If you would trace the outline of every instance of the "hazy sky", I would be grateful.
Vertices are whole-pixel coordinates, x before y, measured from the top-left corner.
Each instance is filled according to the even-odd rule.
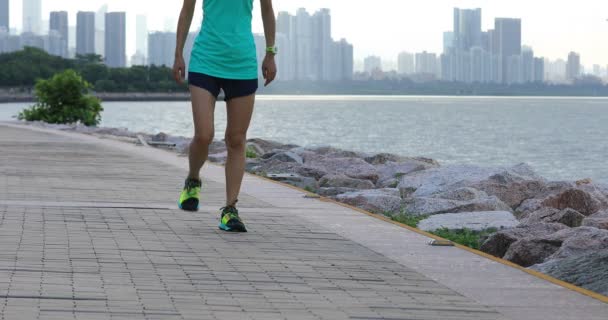
[[[355,58],[360,59],[371,54],[379,55],[386,60],[395,60],[399,51],[415,52],[424,50],[441,53],[442,47],[442,33],[453,28],[453,7],[469,8],[482,7],[483,30],[493,27],[494,17],[514,17],[523,19],[523,43],[533,47],[536,55],[552,58],[566,58],[569,51],[580,51],[583,64],[590,66],[596,63],[605,67],[608,62],[608,1],[604,0],[407,0],[377,0],[371,1],[347,0],[274,0],[275,11],[287,11],[294,13],[300,6],[312,11],[326,6],[331,9],[333,21],[332,35],[336,39],[345,38],[355,45]],[[136,14],[148,15],[149,30],[162,30],[176,23],[182,0],[157,1],[145,0],[43,0],[43,19],[48,19],[48,12],[55,10],[67,10],[70,14],[70,24],[74,24],[77,10],[96,11],[102,4],[107,3],[110,11],[127,11],[128,28],[127,45],[129,55],[135,51],[134,23]],[[21,0],[9,0],[11,4],[11,27],[21,29]],[[257,1],[253,31],[263,31]],[[198,0],[199,7],[193,24],[200,23],[202,0]]]

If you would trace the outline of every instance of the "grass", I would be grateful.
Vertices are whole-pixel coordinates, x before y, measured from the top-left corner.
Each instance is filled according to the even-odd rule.
[[[459,244],[475,249],[479,250],[482,239],[484,239],[498,230],[494,228],[481,231],[475,231],[468,229],[452,230],[445,228],[429,232],[430,233]],[[429,215],[413,215],[403,211],[402,213],[392,216],[392,220],[416,228],[418,227],[419,222],[429,217]]]
[[[246,158],[258,158],[258,156],[254,149],[250,146],[248,146],[246,150]]]

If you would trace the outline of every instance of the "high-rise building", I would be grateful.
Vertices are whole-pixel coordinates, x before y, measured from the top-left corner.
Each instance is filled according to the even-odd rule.
[[[535,69],[534,71],[535,66],[534,53],[531,47],[523,47],[521,57],[521,64],[522,68],[521,72],[522,76],[522,81],[526,83],[535,82]]]
[[[410,53],[406,52],[401,52],[398,56],[398,73],[401,74],[411,74],[415,73],[415,66],[414,55]]]
[[[95,12],[84,12],[80,11],[77,13],[76,50],[76,54],[80,55],[93,54],[95,53]]]
[[[9,4],[9,0],[0,0],[0,32],[3,28],[8,34],[10,30],[10,25]]]
[[[126,67],[126,16],[125,12],[108,12],[105,16],[105,61],[107,66],[112,67]]]
[[[59,41],[61,42],[57,51],[53,52],[53,53],[63,57],[67,57],[68,55],[69,28],[68,21],[68,15],[67,11],[55,11],[50,13],[49,34],[53,31],[56,31],[60,37]]]
[[[425,51],[420,53],[416,53],[415,58],[415,62],[416,66],[415,67],[416,73],[421,74],[427,74],[438,75],[438,71],[439,71],[437,63],[437,57],[435,53],[429,53]]]
[[[521,54],[522,43],[521,30],[521,19],[503,18],[495,18],[495,25],[494,33],[495,39],[495,54],[501,56],[503,70],[507,70],[508,65],[514,66],[518,60]],[[508,74],[513,74],[515,70],[511,70],[503,72],[503,83],[507,83]],[[511,59],[511,64],[509,61],[511,56],[517,56],[518,58]]]
[[[452,53],[454,50],[454,33],[453,31],[443,32],[443,53],[448,54]]]
[[[96,54],[101,55],[105,55],[105,17],[108,10],[108,5],[103,5],[97,10],[95,18],[95,46]]]
[[[332,75],[332,66],[331,61],[332,55],[333,41],[331,35],[331,17],[329,9],[321,9],[312,15],[312,27],[313,33],[312,42],[313,46],[312,51],[312,58],[314,69],[315,67],[313,78],[315,79],[327,81],[331,79]]]
[[[287,12],[279,12],[277,20],[277,34],[282,34],[285,36],[287,43],[284,47],[279,47],[280,52],[279,56],[289,57],[283,59],[286,69],[283,71],[279,70],[279,73],[283,75],[282,80],[294,80],[296,77],[296,64],[297,60],[295,56],[296,52],[296,43],[297,41],[295,33],[295,18]]]
[[[174,49],[176,41],[176,33],[172,32],[154,32],[149,34],[149,38],[148,42],[149,48],[148,57],[148,61],[150,65],[162,66],[172,66],[174,61]]]
[[[578,53],[574,52],[570,52],[568,56],[568,58],[566,70],[566,78],[571,81],[576,79],[581,76],[581,71],[580,56]]]
[[[376,71],[381,71],[382,69],[382,65],[381,58],[377,56],[369,56],[364,59],[364,70],[365,72],[370,74]]]
[[[464,9],[454,8],[454,46],[456,50],[460,50],[467,51],[476,46],[481,46],[482,31],[481,27],[482,15],[480,8],[474,9]]]
[[[29,33],[40,34],[42,30],[41,26],[42,22],[41,0],[23,0],[23,21],[22,19],[23,26],[22,33]]]
[[[313,65],[313,33],[312,20],[310,14],[303,8],[299,8],[295,18],[295,28],[296,50],[295,54],[296,62],[296,76],[298,80],[313,80],[315,77],[315,69]]]
[[[542,58],[534,58],[534,77],[533,81],[538,83],[543,82],[544,82],[545,78],[544,79],[545,72],[544,63],[544,59]]]
[[[148,52],[147,46],[148,42],[147,16],[143,15],[136,15],[136,53],[139,53],[145,56]],[[144,63],[145,65],[145,60]]]

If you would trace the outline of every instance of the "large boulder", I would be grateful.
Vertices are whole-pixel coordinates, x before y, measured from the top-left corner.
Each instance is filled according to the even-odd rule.
[[[289,144],[284,144],[276,141],[260,139],[259,138],[247,139],[247,146],[252,150],[259,156],[262,156],[267,153],[277,150],[287,150],[298,147],[297,145]]]
[[[553,259],[560,259],[584,254],[590,252],[608,249],[608,231],[590,227],[581,227],[564,229],[548,235],[542,235],[532,234],[529,236],[518,240],[510,246],[503,258],[523,266],[527,267]]]
[[[434,231],[438,229],[446,228],[452,230],[468,229],[475,231],[482,231],[492,228],[499,229],[512,228],[518,225],[519,221],[514,217],[513,213],[506,211],[488,211],[484,212],[469,212],[457,213],[439,214],[431,216],[430,217],[419,222],[418,228],[427,231]]]
[[[303,189],[315,190],[318,187],[317,182],[315,179],[307,177],[303,177],[296,174],[292,174],[286,173],[288,174],[268,174],[268,178],[277,181],[286,183],[297,187]]]
[[[578,227],[580,228],[575,228],[563,230],[556,233],[555,236],[564,238],[563,244],[561,246],[549,259],[558,259],[581,255],[589,252],[593,252],[601,250],[608,250],[608,230],[604,230],[591,227]]]
[[[428,197],[422,197],[410,198],[406,200],[406,210],[409,214],[420,215],[430,215],[446,213],[475,212],[473,211],[510,211],[510,207],[494,196],[488,196],[485,192],[469,188],[460,188],[433,195]]]
[[[585,216],[580,213],[574,209],[568,208],[561,210],[555,208],[545,207],[541,209],[533,212],[529,214],[526,218],[522,219],[522,224],[531,224],[541,222],[550,222],[561,223],[569,227],[579,227],[582,223]]]
[[[554,223],[535,223],[537,224],[519,225],[517,227],[509,229],[501,230],[491,235],[485,240],[481,246],[480,250],[497,257],[504,257],[504,256],[511,245],[518,240],[533,235],[541,236],[544,235],[549,235],[561,230],[568,229],[568,227],[562,224]]]
[[[334,197],[340,194],[359,191],[359,189],[350,188],[342,187],[319,187],[316,191],[317,194],[321,196],[330,197]]]
[[[339,187],[357,189],[372,189],[375,187],[374,183],[369,180],[351,178],[343,174],[329,174],[322,177],[319,181],[319,186],[324,188],[333,187]]]
[[[500,167],[496,168],[467,165],[457,165],[428,169],[403,176],[398,186],[404,197],[426,197],[447,191],[464,187],[472,187],[483,191],[498,198],[513,208],[517,206],[526,199],[533,197],[542,190],[546,182],[543,178],[535,174],[529,166],[524,164],[520,164],[512,167]]]
[[[592,215],[600,210],[602,206],[602,202],[588,192],[581,189],[571,188],[558,194],[550,196],[545,199],[540,204],[545,207],[551,207],[562,210],[563,209],[570,208],[575,210],[586,216]]]
[[[379,163],[373,163],[375,166],[379,176],[379,179],[377,183],[379,187],[383,187],[391,185],[398,186],[401,177],[412,173],[437,167],[437,165],[428,163],[414,158],[398,157],[400,158],[395,158],[399,162],[391,161],[386,161]]]
[[[374,166],[359,158],[349,157],[335,157],[337,158],[323,156],[325,157],[313,158],[309,160],[305,160],[305,167],[320,170],[334,174],[342,174],[352,178],[359,179],[369,180],[375,183],[378,181],[379,177],[377,170]]]
[[[273,152],[265,154],[262,158],[266,159],[275,160],[283,162],[294,162],[299,164],[303,164],[303,160],[301,156],[293,152],[289,151],[280,151],[276,152]]]
[[[603,210],[583,219],[582,224],[584,226],[595,227],[595,228],[608,230],[608,210]]]
[[[544,263],[532,266],[531,269],[547,274],[553,277],[584,288],[604,295],[608,295],[608,250],[602,250],[562,259],[551,260]]]
[[[276,159],[268,159],[260,161],[257,165],[253,165],[249,166],[249,172],[256,174],[264,175],[273,174],[299,174],[299,170],[302,166],[296,162],[286,162]]]
[[[392,215],[400,212],[401,204],[401,199],[399,195],[399,191],[396,189],[384,188],[386,189],[377,189],[365,190],[340,194],[335,197],[336,200],[374,213]]]

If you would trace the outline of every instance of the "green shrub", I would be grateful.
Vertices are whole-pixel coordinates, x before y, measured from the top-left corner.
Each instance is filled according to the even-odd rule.
[[[431,233],[443,238],[450,240],[454,242],[474,249],[479,249],[481,245],[481,239],[482,239],[491,234],[496,232],[498,230],[493,228],[481,231],[474,231],[469,229],[451,230],[445,228],[439,229],[432,232]]]
[[[250,146],[249,145],[246,149],[246,158],[257,158],[258,156],[254,149]]]
[[[66,124],[80,122],[88,126],[98,125],[101,120],[101,113],[103,110],[99,99],[88,94],[88,90],[92,86],[73,70],[69,69],[55,75],[47,80],[38,80],[35,87],[35,95],[38,102],[30,108],[19,113],[18,117],[20,120],[35,121],[43,121],[49,123],[53,123]]]
[[[429,217],[427,216],[429,215],[415,215],[404,212],[402,212],[398,214],[391,217],[392,219],[393,220],[398,222],[409,226],[415,228],[417,228],[419,222]]]

